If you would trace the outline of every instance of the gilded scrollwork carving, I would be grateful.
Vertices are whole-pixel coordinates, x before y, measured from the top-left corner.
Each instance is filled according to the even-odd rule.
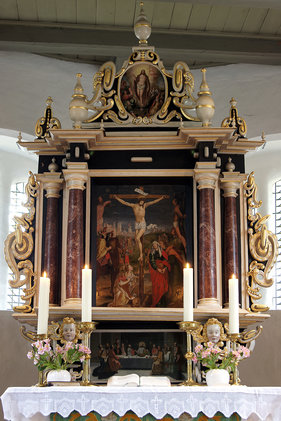
[[[273,279],[269,278],[269,274],[277,258],[278,252],[278,243],[277,238],[272,232],[267,229],[266,222],[270,215],[262,216],[259,212],[255,211],[262,205],[262,201],[257,201],[257,188],[254,177],[254,173],[252,171],[244,185],[245,195],[247,197],[248,207],[248,218],[249,224],[248,233],[249,249],[251,256],[253,259],[250,263],[248,272],[247,273],[247,291],[250,297],[252,303],[251,310],[255,312],[266,311],[268,307],[259,303],[253,302],[262,298],[260,287],[265,288],[273,286]]]
[[[26,303],[23,305],[14,307],[14,311],[27,313],[33,311],[32,306],[32,299],[35,294],[37,278],[33,270],[33,264],[30,258],[34,248],[33,235],[34,228],[32,226],[35,214],[35,198],[37,197],[39,184],[37,182],[34,175],[30,172],[28,181],[25,190],[28,199],[24,205],[29,211],[20,217],[15,217],[16,227],[15,231],[7,236],[4,245],[4,252],[6,261],[13,274],[13,278],[9,280],[9,285],[13,288],[19,288],[24,286],[22,300]]]
[[[82,86],[80,81],[80,91],[75,87],[70,106],[70,114],[76,128],[82,128],[81,124],[88,124],[103,120],[120,125],[163,125],[172,121],[176,122],[185,120],[192,121],[200,121],[194,114],[197,100],[193,97],[194,79],[187,65],[183,62],[176,62],[172,73],[167,71],[153,47],[136,46],[129,58],[123,65],[120,71],[116,72],[115,64],[111,62],[104,63],[93,77],[93,95],[91,99],[84,95]]]

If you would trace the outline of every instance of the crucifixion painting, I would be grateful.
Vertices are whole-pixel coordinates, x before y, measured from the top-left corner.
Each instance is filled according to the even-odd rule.
[[[96,232],[96,305],[114,307],[181,307],[183,290],[182,273],[187,257],[187,238],[188,224],[191,223],[192,215],[188,219],[186,205],[186,185],[147,185],[143,186],[135,185],[117,185],[95,186],[95,204],[97,219],[95,226]]]

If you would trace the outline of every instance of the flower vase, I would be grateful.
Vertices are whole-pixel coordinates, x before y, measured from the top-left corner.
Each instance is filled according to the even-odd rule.
[[[69,371],[65,370],[61,369],[63,370],[50,370],[47,375],[47,382],[70,382],[71,380],[71,373],[70,375]]]
[[[223,369],[210,369],[206,374],[206,381],[208,386],[229,386],[229,380],[230,378],[229,373],[227,370]]]

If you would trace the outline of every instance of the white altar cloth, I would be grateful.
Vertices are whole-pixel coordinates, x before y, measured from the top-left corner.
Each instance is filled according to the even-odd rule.
[[[173,418],[178,418],[182,413],[187,413],[194,417],[201,411],[208,417],[213,417],[216,412],[220,411],[227,417],[236,411],[244,420],[281,421],[281,387],[258,387],[232,386],[225,388],[220,387],[214,388],[205,386],[195,387],[178,386],[174,387],[101,387],[94,386],[83,387],[14,387],[8,388],[1,397],[5,419],[10,421],[22,421],[28,419],[38,420],[47,419],[51,413],[58,413],[66,418],[74,409],[83,415],[95,410],[102,416],[106,416],[113,411],[120,416],[124,415],[127,411],[132,410],[137,416],[141,417],[149,413],[158,419],[162,418],[169,413]]]

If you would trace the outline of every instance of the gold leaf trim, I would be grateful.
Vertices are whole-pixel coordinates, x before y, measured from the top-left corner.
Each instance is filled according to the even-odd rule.
[[[36,290],[37,278],[33,270],[33,263],[28,259],[32,253],[34,248],[33,235],[34,228],[32,226],[35,214],[35,198],[37,198],[39,185],[37,182],[33,173],[29,172],[29,178],[25,190],[27,197],[27,201],[24,205],[29,211],[20,217],[14,217],[16,224],[16,230],[8,235],[4,244],[4,252],[6,261],[14,276],[9,281],[9,285],[13,288],[18,288],[26,286],[23,290],[24,295],[20,297],[26,303],[23,305],[14,307],[13,311],[27,313],[33,311],[31,304]]]
[[[248,241],[249,245],[249,250],[253,260],[250,264],[246,280],[247,291],[250,297],[252,304],[251,308],[253,312],[267,311],[267,306],[257,304],[252,302],[261,299],[260,286],[265,288],[273,286],[273,279],[268,277],[271,270],[276,261],[278,254],[278,243],[276,235],[267,229],[266,222],[270,215],[263,216],[255,210],[262,205],[262,201],[257,201],[257,186],[254,177],[254,172],[251,172],[247,180],[244,185],[245,195],[247,197],[248,207],[248,219],[250,227],[248,230],[249,237]]]

